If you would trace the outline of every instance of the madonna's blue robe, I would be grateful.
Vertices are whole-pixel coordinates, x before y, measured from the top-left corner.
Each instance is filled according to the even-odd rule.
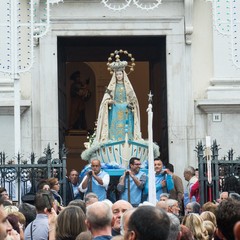
[[[109,110],[109,138],[110,140],[119,141],[125,140],[125,131],[129,132],[128,133],[128,139],[131,140],[133,139],[134,119],[133,113],[131,109],[128,106],[125,87],[123,83],[116,83],[115,93],[114,95],[114,99],[116,103],[111,106]]]

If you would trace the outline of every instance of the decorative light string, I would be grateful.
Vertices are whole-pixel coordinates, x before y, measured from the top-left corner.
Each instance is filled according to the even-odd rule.
[[[226,36],[229,41],[230,46],[231,50],[231,60],[233,64],[234,64],[236,68],[240,68],[240,13],[240,1],[238,0],[212,0],[213,8],[213,12],[214,26],[217,31],[221,34]]]
[[[153,10],[159,6],[161,4],[162,0],[149,1],[149,0],[145,2],[144,0],[126,0],[122,2],[122,1],[117,3],[117,1],[113,0],[102,0],[102,2],[105,6],[106,7],[111,10],[116,11],[120,11],[124,10],[128,7],[129,7],[132,2],[136,7],[141,9],[142,10],[147,10],[145,11]]]
[[[41,3],[43,7],[40,11],[40,1],[38,0],[31,0],[25,4],[18,0],[7,0],[5,1],[0,1],[0,11],[1,15],[0,24],[0,30],[2,34],[0,36],[0,72],[12,74],[17,74],[29,71],[33,65],[34,57],[34,47],[36,43],[36,40],[44,36],[48,32],[50,25],[50,4],[62,2],[62,0],[47,0]],[[28,8],[26,10],[26,4],[28,4]]]
[[[50,5],[53,0],[47,0],[43,2],[39,0],[31,0],[27,1],[17,0],[7,0],[3,1],[0,1],[0,44],[0,72],[2,72],[10,75],[12,80],[14,83],[14,136],[15,154],[17,155],[21,150],[21,121],[20,102],[21,98],[20,81],[20,73],[29,71],[32,67],[34,59],[34,47],[36,44],[38,39],[46,34],[49,28],[50,20]],[[44,4],[43,10],[39,8]],[[53,1],[57,3],[61,1]]]

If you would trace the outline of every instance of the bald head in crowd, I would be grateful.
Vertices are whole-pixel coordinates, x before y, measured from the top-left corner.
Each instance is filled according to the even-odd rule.
[[[167,240],[168,238],[170,227],[170,220],[167,214],[164,210],[151,206],[142,206],[140,207],[139,207],[134,211],[130,217],[128,224],[128,229],[126,232],[125,230],[124,239],[125,240]]]
[[[117,200],[112,206],[113,219],[112,226],[112,234],[113,236],[120,235],[121,219],[123,213],[129,209],[133,208],[131,204],[127,201],[123,200]]]
[[[166,201],[158,201],[156,205],[156,208],[161,209],[162,209],[167,212],[168,210],[168,203],[167,205]]]
[[[98,201],[98,197],[97,194],[96,194],[92,192],[88,192],[88,194],[87,192],[84,198],[84,202],[85,200],[86,207]]]
[[[95,202],[87,207],[86,218],[86,223],[89,231],[92,233],[93,237],[100,236],[111,236],[111,224],[113,216],[110,207],[106,203],[102,202]]]

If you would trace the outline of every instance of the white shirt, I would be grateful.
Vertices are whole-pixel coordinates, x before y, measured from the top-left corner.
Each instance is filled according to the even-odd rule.
[[[107,190],[110,180],[110,178],[109,174],[105,174],[102,179],[103,183],[104,184],[100,186],[106,187],[104,188]],[[88,187],[87,186],[84,190],[82,186],[82,185],[86,178],[87,178],[87,174],[83,179],[81,183],[78,188],[80,191],[84,193],[85,192],[86,192]],[[97,176],[101,174],[100,173],[103,171],[100,171],[97,175]],[[94,180],[94,177],[93,178]]]

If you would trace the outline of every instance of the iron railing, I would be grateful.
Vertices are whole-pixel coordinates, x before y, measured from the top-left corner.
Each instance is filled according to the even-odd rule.
[[[61,185],[60,194],[63,198],[63,202],[66,203],[66,158],[67,152],[64,146],[62,148],[59,153],[59,158],[52,159],[53,150],[50,148],[49,144],[44,151],[44,155],[37,160],[35,154],[31,152],[29,159],[23,159],[20,153],[16,157],[16,159],[8,160],[8,158],[4,152],[0,152],[0,183],[1,187],[5,187],[9,195],[10,199],[19,203],[21,202],[21,197],[29,192],[34,193],[36,192],[36,186],[39,180],[54,177],[58,178]]]
[[[213,201],[218,199],[221,192],[225,191],[230,192],[235,192],[240,194],[240,178],[239,180],[240,172],[240,157],[234,158],[234,154],[233,149],[228,150],[228,155],[219,160],[219,147],[215,139],[211,148],[211,155],[209,159],[207,157],[205,153],[206,148],[202,144],[202,142],[199,142],[196,148],[197,156],[198,154],[198,159],[200,194],[200,203],[201,205],[208,201]]]

